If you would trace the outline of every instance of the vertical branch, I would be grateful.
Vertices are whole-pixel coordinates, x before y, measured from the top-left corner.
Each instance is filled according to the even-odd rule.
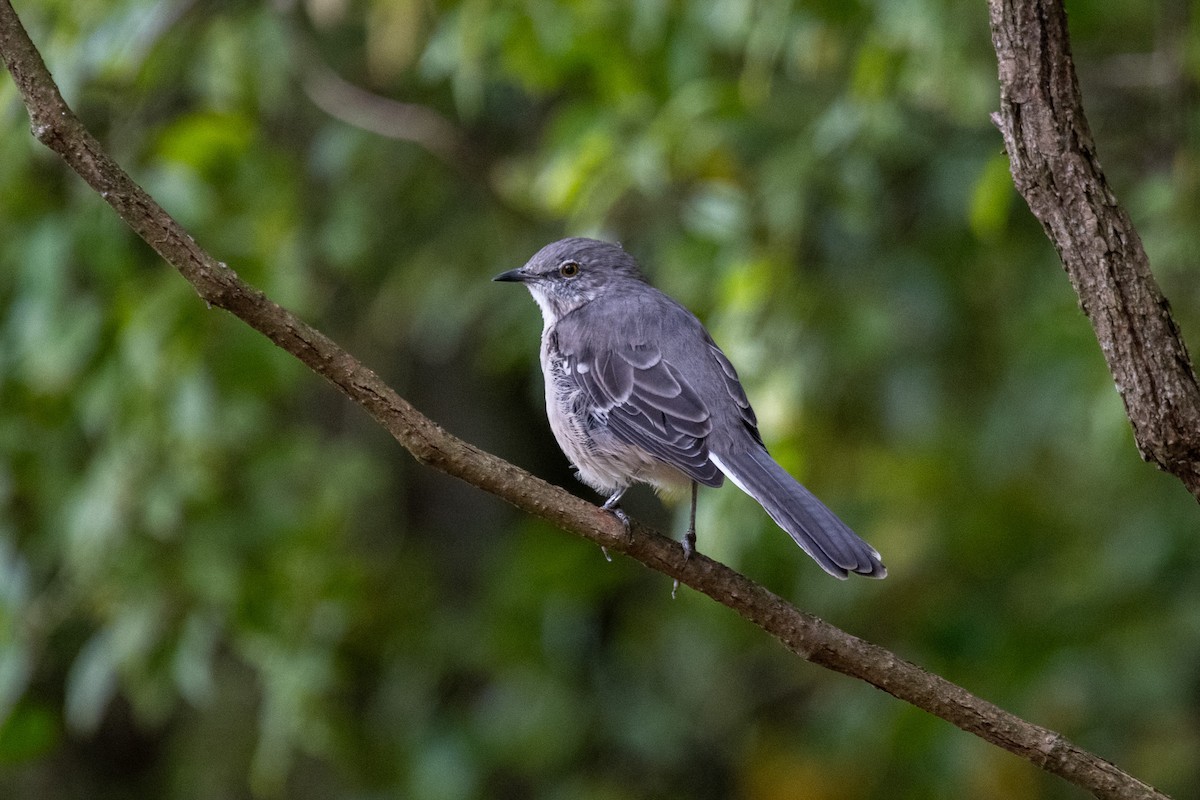
[[[1106,182],[1084,112],[1070,48],[1066,16],[1061,0],[989,0],[992,40],[997,55],[1001,90],[1000,111],[992,116],[1004,139],[1016,186],[1054,244],[1093,329],[1123,402],[1142,457],[1178,477],[1192,494],[1200,500],[1200,388],[1189,354],[1166,300],[1153,277],[1143,245],[1129,217]]]

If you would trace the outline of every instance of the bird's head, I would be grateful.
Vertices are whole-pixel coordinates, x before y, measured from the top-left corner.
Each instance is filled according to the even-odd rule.
[[[547,325],[608,292],[620,291],[622,284],[646,282],[636,263],[620,246],[592,239],[575,237],[560,240],[543,247],[522,267],[499,274],[492,280],[524,283],[541,309]]]

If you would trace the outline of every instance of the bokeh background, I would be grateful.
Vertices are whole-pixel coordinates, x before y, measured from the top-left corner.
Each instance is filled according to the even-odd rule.
[[[541,318],[524,291],[488,280],[566,233],[620,239],[659,285],[699,313],[739,368],[774,454],[886,555],[886,582],[829,580],[736,488],[701,493],[699,547],[810,610],[1089,748],[1178,797],[1200,796],[1200,516],[1183,487],[1140,461],[1101,355],[1053,251],[1012,187],[1000,138],[988,120],[999,95],[983,0],[714,0],[461,0],[18,0],[16,5],[70,102],[120,162],[218,258],[347,347],[448,430],[582,495],[545,424],[535,353]],[[625,559],[616,559],[414,462],[355,406],[232,316],[209,308],[31,135],[8,76],[0,82],[0,795],[11,798],[572,798],[1081,798],[1081,791],[869,687],[801,662],[727,610]],[[1153,267],[1195,349],[1200,328],[1200,25],[1193,2],[1081,0],[1068,4],[1078,68],[1101,159],[1142,233]],[[641,489],[626,504],[635,515],[679,535],[682,516]]]

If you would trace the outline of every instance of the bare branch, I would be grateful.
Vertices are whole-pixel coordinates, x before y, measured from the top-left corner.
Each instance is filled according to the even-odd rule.
[[[635,522],[629,535],[609,514],[443,431],[332,341],[239,279],[233,271],[210,256],[150,197],[123,172],[68,108],[8,0],[0,0],[0,53],[13,76],[30,113],[34,135],[55,152],[112,206],[118,215],[194,286],[209,304],[224,307],[324,377],[381,423],[416,459],[489,492],[572,533],[626,554],[726,605],[779,640],[787,648],[808,661],[861,680],[953,724],[1087,790],[1099,798],[1166,798],[1150,787],[1052,731],[1023,720],[876,645],[853,636],[794,606],[730,568],[697,554],[685,561],[680,545]]]
[[[301,72],[300,84],[309,100],[318,108],[333,118],[383,137],[414,143],[455,169],[463,169],[475,160],[464,136],[455,124],[431,108],[415,103],[405,103],[375,94],[351,83],[342,77],[321,58],[317,48],[299,29],[299,24],[288,23],[287,27]]]
[[[330,116],[348,125],[393,140],[410,142],[424,149],[447,165],[464,172],[479,168],[478,157],[472,151],[466,133],[450,119],[428,106],[400,101],[374,93],[345,79],[327,62],[316,43],[296,17],[298,10],[296,0],[277,0],[275,4],[279,21],[287,35],[292,53],[292,59],[302,90],[315,106]]]
[[[473,160],[463,135],[453,123],[435,110],[422,105],[398,101],[372,93],[345,80],[326,64],[314,58],[305,58],[302,86],[309,99],[324,112],[348,124],[384,137],[418,144],[450,166],[460,169]]]
[[[1015,184],[1054,244],[1092,326],[1125,407],[1142,458],[1177,476],[1200,501],[1200,388],[1188,351],[1166,300],[1153,277],[1143,245],[1129,217],[1107,184],[1084,113],[1070,49],[1065,11],[1060,0],[989,0],[992,37],[998,60],[1001,89],[1000,112],[992,117],[1003,135]]]

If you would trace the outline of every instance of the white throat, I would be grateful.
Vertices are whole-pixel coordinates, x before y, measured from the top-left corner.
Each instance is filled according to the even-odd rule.
[[[544,292],[538,287],[529,284],[527,287],[542,313],[544,324],[544,330],[548,329],[556,323],[559,317],[558,311]]]

